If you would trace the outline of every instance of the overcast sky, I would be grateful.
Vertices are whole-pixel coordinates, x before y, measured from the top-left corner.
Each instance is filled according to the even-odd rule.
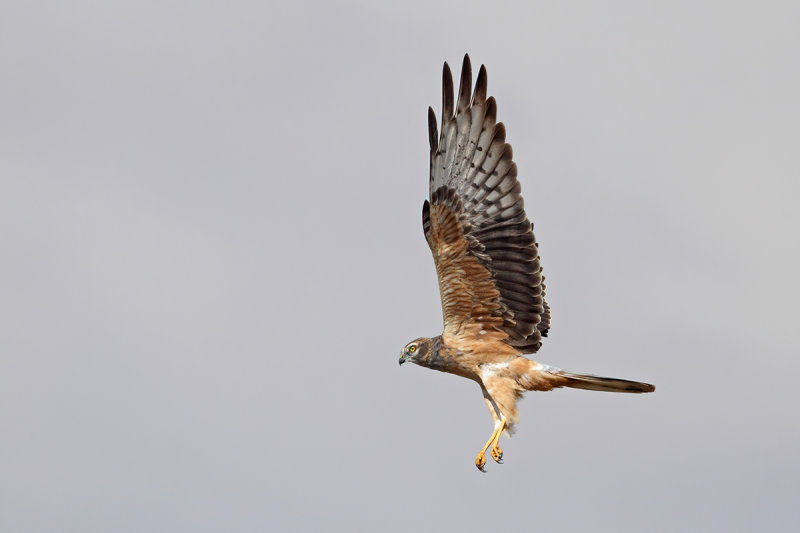
[[[800,527],[798,271],[800,267],[798,196],[800,192],[800,9],[795,2],[555,2],[453,4],[349,2],[11,2],[0,6],[0,524],[2,532],[353,531],[797,531]],[[529,217],[534,221],[553,311],[552,331],[536,359],[558,367],[655,383],[655,394],[636,396],[569,390],[527,394],[515,438],[502,440],[506,462],[479,474],[472,461],[493,427],[479,390],[471,381],[396,362],[405,342],[442,331],[435,270],[421,231],[420,210],[428,190],[427,105],[439,111],[442,61],[458,72],[464,52],[486,68],[513,149]]]

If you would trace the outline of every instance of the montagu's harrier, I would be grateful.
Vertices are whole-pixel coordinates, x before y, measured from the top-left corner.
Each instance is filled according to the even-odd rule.
[[[511,147],[506,141],[505,126],[496,121],[497,106],[493,97],[487,98],[487,73],[482,65],[472,94],[472,72],[469,56],[464,57],[457,101],[454,97],[451,71],[445,62],[443,72],[443,114],[440,135],[437,130],[435,112],[429,108],[430,176],[430,200],[424,203],[422,213],[424,234],[432,252],[438,277],[444,322],[442,335],[432,338],[419,338],[404,346],[399,363],[409,361],[418,365],[468,378],[478,383],[494,422],[494,432],[476,457],[475,466],[484,471],[486,450],[490,448],[492,458],[499,463],[504,455],[497,442],[504,431],[510,435],[519,419],[516,404],[524,391],[547,391],[560,386],[599,391],[637,393],[652,392],[656,387],[645,383],[570,372],[530,360],[522,355],[536,353],[549,330],[551,313],[545,298],[544,278],[532,225],[526,216]]]

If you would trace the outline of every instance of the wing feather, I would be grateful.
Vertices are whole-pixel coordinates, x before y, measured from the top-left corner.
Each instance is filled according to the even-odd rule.
[[[533,353],[539,348],[550,327],[550,309],[544,298],[544,280],[532,224],[526,217],[511,146],[506,143],[506,126],[496,121],[497,107],[495,99],[487,96],[487,76],[485,67],[481,65],[473,91],[472,84],[472,69],[469,57],[465,55],[456,94],[450,69],[446,62],[443,69],[442,122],[439,131],[434,111],[429,108],[430,178],[430,200],[423,205],[423,229],[433,254],[439,281],[446,335],[457,338],[473,335],[503,340],[524,353]]]

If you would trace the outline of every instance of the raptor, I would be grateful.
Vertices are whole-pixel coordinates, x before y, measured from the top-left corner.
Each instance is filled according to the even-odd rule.
[[[399,363],[408,362],[473,380],[479,385],[494,423],[494,431],[475,459],[475,466],[484,472],[487,449],[496,462],[502,463],[503,452],[499,445],[501,433],[512,434],[518,420],[517,402],[525,391],[547,391],[561,387],[613,392],[644,393],[655,391],[655,386],[646,383],[571,372],[537,362],[524,356],[538,352],[550,328],[551,312],[545,297],[545,284],[533,227],[526,215],[511,147],[506,141],[506,127],[497,121],[496,99],[487,96],[487,75],[485,67],[481,65],[473,91],[471,60],[465,54],[458,92],[456,96],[449,64],[444,64],[441,134],[433,109],[428,110],[430,154],[429,200],[424,202],[422,216],[424,234],[432,253],[438,277],[444,324],[442,335],[432,338],[417,338],[402,349]]]

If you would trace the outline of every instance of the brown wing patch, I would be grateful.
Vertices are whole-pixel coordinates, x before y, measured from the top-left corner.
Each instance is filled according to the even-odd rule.
[[[443,336],[498,341],[508,337],[499,328],[504,324],[500,313],[499,292],[493,283],[491,274],[470,251],[470,243],[465,234],[458,198],[451,194],[444,202],[431,205],[426,202],[423,212],[427,240],[433,255],[438,278],[443,311],[444,329]]]

